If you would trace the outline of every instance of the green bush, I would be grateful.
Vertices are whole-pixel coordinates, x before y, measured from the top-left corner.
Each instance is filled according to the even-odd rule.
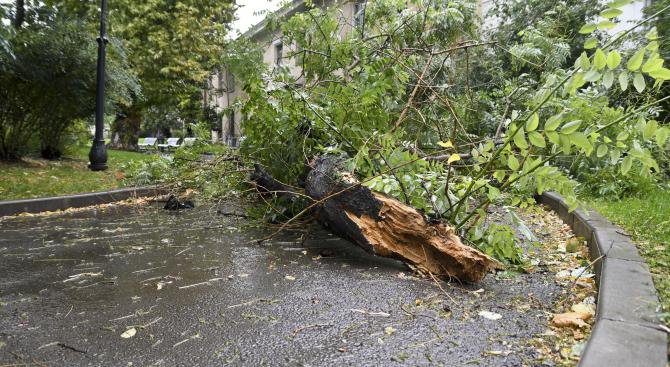
[[[131,161],[120,166],[120,170],[124,172],[125,178],[126,181],[136,186],[142,186],[158,184],[166,181],[174,176],[174,171],[171,165],[170,161],[155,154],[150,160],[144,161]]]
[[[0,111],[0,159],[18,159],[30,149],[28,142],[33,134],[39,135],[39,151],[44,158],[53,159],[61,157],[68,135],[76,121],[90,117],[95,110],[97,48],[95,38],[90,34],[82,21],[54,17],[42,22],[27,25],[8,38],[7,43],[9,47],[0,49],[0,63],[4,66],[0,71],[0,96],[3,101]],[[138,91],[136,80],[128,72],[122,52],[115,52],[118,44],[112,43],[107,70],[107,91],[108,101],[117,101],[129,98],[131,91]]]

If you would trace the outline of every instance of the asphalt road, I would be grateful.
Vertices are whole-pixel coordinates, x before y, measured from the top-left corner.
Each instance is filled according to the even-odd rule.
[[[215,208],[203,207],[173,215],[155,207],[113,209],[47,217],[6,218],[0,221],[0,365],[77,366],[189,366],[193,365],[298,366],[332,366],[457,365],[508,366],[540,364],[529,340],[546,330],[548,311],[560,292],[552,273],[538,272],[507,278],[490,276],[477,285],[446,284],[417,278],[401,263],[368,255],[358,248],[315,227],[287,234],[261,245],[251,241],[269,234],[268,230],[244,229],[242,218],[217,215]],[[483,310],[503,316],[493,321],[480,315]]]

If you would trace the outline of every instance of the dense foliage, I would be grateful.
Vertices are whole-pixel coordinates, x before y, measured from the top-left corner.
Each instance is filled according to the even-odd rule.
[[[135,148],[141,130],[153,127],[160,131],[212,118],[205,115],[201,92],[218,56],[227,42],[225,38],[235,7],[234,1],[167,1],[163,0],[141,1],[118,0],[109,2],[108,27],[110,42],[108,49],[108,113],[116,117],[112,125],[112,140],[120,147]],[[99,0],[70,0],[18,1],[0,4],[0,51],[2,78],[8,84],[13,77],[21,81],[26,89],[9,92],[3,87],[3,116],[1,124],[4,132],[0,159],[16,158],[32,148],[36,121],[40,120],[41,151],[45,157],[54,158],[60,155],[63,132],[76,120],[90,117],[94,109],[96,49],[99,20]],[[52,102],[47,115],[44,108],[35,105],[48,100],[60,102],[58,109]],[[147,127],[143,126],[145,113],[150,110],[153,114]],[[164,116],[156,117],[155,111],[165,111]],[[17,75],[32,70],[31,75]],[[50,64],[55,67],[51,70],[44,68]],[[40,108],[43,118],[37,117]],[[34,109],[29,114],[26,106]],[[52,83],[43,84],[51,78]]]
[[[214,67],[214,61],[222,52],[227,42],[225,38],[235,7],[235,0],[186,0],[178,1],[152,0],[148,1],[116,0],[110,2],[109,18],[110,34],[119,39],[128,51],[131,72],[139,79],[143,94],[122,107],[113,128],[113,135],[118,135],[124,148],[132,148],[136,145],[147,111],[170,111],[160,119],[149,119],[151,123],[159,129],[168,129],[178,123],[196,123],[203,120],[202,88]],[[79,14],[84,19],[92,20],[91,29],[95,29],[98,1],[64,0],[50,0],[50,4],[63,12]]]
[[[513,263],[518,259],[517,250],[509,251],[510,233],[486,219],[490,204],[519,205],[537,193],[549,190],[561,192],[575,208],[578,172],[607,170],[612,180],[624,181],[631,174],[649,178],[661,171],[658,160],[667,150],[669,128],[657,120],[659,105],[669,97],[658,96],[664,80],[670,79],[670,71],[662,65],[656,29],[636,26],[614,35],[610,31],[627,0],[612,1],[601,11],[582,2],[543,2],[543,7],[525,9],[542,11],[524,22],[507,21],[499,32],[521,29],[511,37],[481,38],[500,33],[480,32],[475,2],[464,0],[425,6],[417,0],[408,9],[404,1],[383,0],[367,2],[364,26],[352,29],[334,10],[315,8],[291,18],[281,26],[284,44],[292,50],[283,66],[268,69],[259,60],[260,52],[248,52],[252,46],[242,39],[221,61],[237,74],[248,97],[241,105],[246,116],[243,154],[267,167],[275,177],[291,185],[300,186],[313,156],[332,154],[348,157],[348,168],[367,185],[417,207],[435,219],[450,222],[475,245],[492,248],[490,252]],[[513,11],[519,2],[502,6]],[[669,10],[663,7],[650,20]],[[562,25],[567,18],[571,26]]]
[[[60,157],[63,152],[65,140],[77,121],[88,118],[93,114],[95,106],[96,71],[96,39],[88,33],[83,22],[44,13],[39,21],[23,23],[21,28],[7,34],[3,39],[5,47],[0,50],[0,95],[2,99],[0,110],[0,159],[17,159],[35,144],[44,158],[52,159]],[[123,49],[115,44],[111,49],[112,56],[108,64],[108,99],[112,104],[129,100],[131,95],[139,90],[136,79],[126,71],[128,67]]]

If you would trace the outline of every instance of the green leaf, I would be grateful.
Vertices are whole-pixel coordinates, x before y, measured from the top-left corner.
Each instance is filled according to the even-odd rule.
[[[599,48],[600,49],[597,49],[594,55],[594,58],[593,63],[596,69],[596,70],[600,70],[606,66],[607,61],[607,57],[603,51]]]
[[[616,17],[622,14],[623,12],[622,10],[615,8],[607,8],[600,13],[600,16],[607,19],[611,19]]]
[[[627,139],[631,135],[626,131],[622,131],[618,133],[616,139],[618,141],[623,141]]]
[[[598,158],[601,158],[608,154],[608,149],[607,145],[603,144],[602,144],[598,146],[596,154]]]
[[[664,68],[660,68],[648,74],[652,77],[657,80],[670,80],[670,69]]]
[[[663,66],[664,60],[660,58],[658,54],[654,53],[655,54],[650,57],[649,57],[642,67],[642,72],[646,73],[650,73],[657,70],[662,68]]]
[[[623,175],[627,175],[627,174],[630,170],[632,166],[633,160],[631,156],[626,156],[623,161],[621,167],[621,171]]]
[[[591,64],[588,56],[585,51],[580,56],[578,60],[579,66],[580,66],[582,70],[586,71],[586,70],[590,69]]]
[[[578,32],[581,34],[589,34],[596,30],[597,26],[596,24],[590,23],[591,24],[586,24],[580,28]]]
[[[665,145],[666,140],[670,137],[670,129],[666,127],[661,127],[656,133],[656,142],[659,147],[659,148],[663,149]]]
[[[580,72],[579,72],[574,75],[570,81],[569,88],[570,93],[574,93],[577,89],[581,87],[586,83],[584,79],[584,74],[586,73]]]
[[[575,120],[565,124],[561,129],[561,134],[568,135],[569,135],[575,132],[581,126],[582,122],[582,120]]]
[[[614,73],[610,70],[609,70],[604,74],[603,79],[603,85],[606,87],[604,88],[610,89],[613,84],[614,80]]]
[[[623,72],[619,74],[618,80],[619,80],[620,87],[622,91],[626,91],[628,87],[628,85],[629,77],[628,72],[624,71]]]
[[[652,41],[647,44],[646,49],[650,51],[651,52],[657,52],[659,48],[659,45],[657,41]]]
[[[526,149],[528,148],[528,144],[525,138],[524,130],[521,126],[519,129],[520,131],[515,134],[513,139],[516,146],[522,149]]]
[[[497,180],[498,182],[502,182],[506,176],[506,172],[502,170],[496,170],[493,175],[493,178]]]
[[[654,27],[644,36],[650,41],[654,41],[658,39],[658,32],[656,27]]]
[[[616,27],[616,23],[613,22],[608,20],[603,20],[605,21],[602,21],[597,24],[597,28],[600,30],[607,30],[612,29]]]
[[[567,155],[569,155],[571,151],[571,142],[568,136],[564,135],[560,135],[560,140],[562,148],[563,153]]]
[[[634,0],[615,0],[605,5],[611,8],[619,8],[631,3]]]
[[[509,155],[507,163],[509,168],[515,171],[519,169],[520,165],[519,161],[518,160],[514,155]]]
[[[535,131],[534,131],[530,133],[529,133],[528,137],[531,144],[537,147],[543,148],[546,147],[546,142],[543,136],[539,133]]]
[[[558,133],[553,131],[549,131],[545,133],[545,134],[549,140],[551,142],[556,145],[560,145],[561,143],[560,137]]]
[[[536,130],[539,125],[539,115],[535,112],[528,120],[526,123],[526,131],[531,132]]]
[[[627,65],[628,70],[632,71],[636,71],[637,70],[641,67],[645,53],[645,49],[640,49],[628,60]]]
[[[609,68],[609,69],[613,70],[617,68],[621,61],[621,57],[619,53],[615,50],[613,50],[608,53],[607,58],[607,64]]]
[[[553,116],[552,116],[546,121],[544,129],[546,131],[555,131],[561,123],[563,116],[562,114],[558,114]]]
[[[636,89],[639,93],[641,93],[645,90],[646,86],[646,83],[644,77],[641,73],[635,73],[635,78],[634,76],[633,84]]]
[[[614,165],[615,164],[617,164],[619,159],[621,155],[621,151],[615,148],[616,149],[611,149],[609,153],[610,159],[610,163]]]
[[[590,38],[585,41],[584,46],[585,49],[592,49],[597,47],[599,42],[596,38]]]
[[[591,154],[593,147],[588,138],[586,135],[580,132],[575,132],[569,135],[569,136],[571,143],[577,146],[583,150],[586,154],[587,156]]]
[[[595,82],[599,80],[602,76],[602,74],[594,70],[589,70],[584,76],[584,80],[588,81],[589,82]]]
[[[649,140],[653,137],[656,132],[658,128],[658,122],[654,120],[652,120],[647,122],[642,131],[644,141],[645,140]]]

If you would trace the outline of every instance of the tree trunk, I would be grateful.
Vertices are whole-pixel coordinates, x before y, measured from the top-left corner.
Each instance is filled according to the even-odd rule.
[[[138,150],[138,141],[141,129],[141,112],[132,108],[121,114],[120,113],[112,124],[112,130],[110,146],[115,149],[132,150]]]
[[[13,20],[13,25],[15,29],[20,29],[25,20],[25,1],[23,0],[16,0],[15,3],[15,16]]]
[[[362,185],[352,176],[340,169],[341,160],[331,157],[317,158],[305,184],[306,194],[316,201],[322,201],[316,211],[319,221],[336,234],[351,241],[371,253],[381,256],[394,258],[407,262],[423,272],[461,282],[477,282],[483,279],[490,270],[502,268],[502,264],[479,251],[463,244],[453,229],[441,223],[431,223],[417,210],[394,199],[372,191]],[[286,188],[266,174],[256,174],[255,178],[260,180],[259,185],[268,189],[281,191]]]

